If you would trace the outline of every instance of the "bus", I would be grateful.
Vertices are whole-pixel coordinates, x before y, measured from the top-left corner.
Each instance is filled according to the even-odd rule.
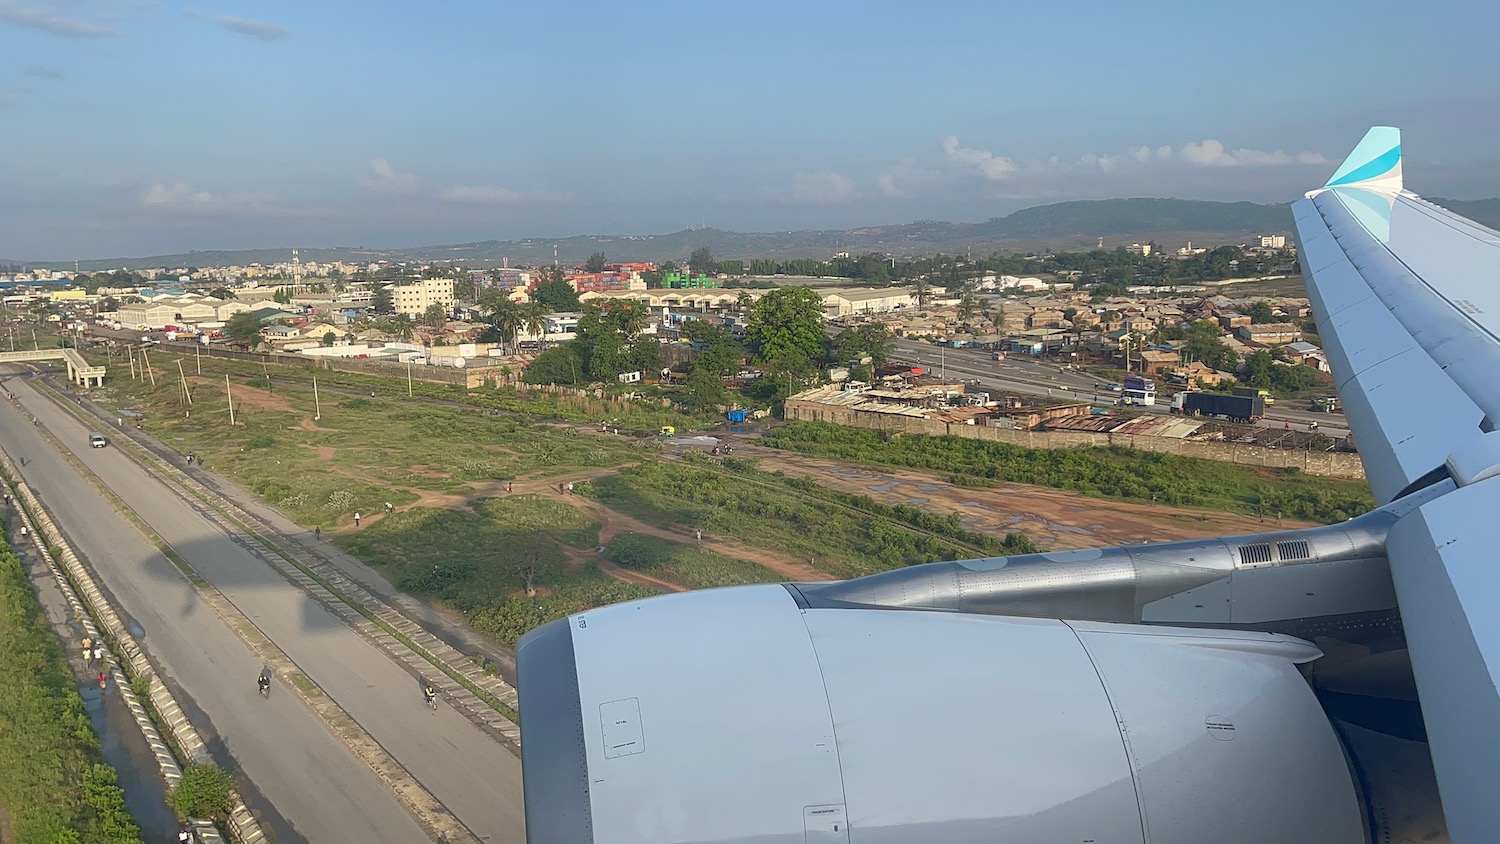
[[[1149,406],[1155,405],[1155,388],[1154,381],[1143,376],[1133,375],[1127,375],[1124,382],[1120,401],[1120,405]]]

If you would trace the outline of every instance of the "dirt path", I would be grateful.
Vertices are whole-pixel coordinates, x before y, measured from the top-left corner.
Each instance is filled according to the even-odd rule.
[[[974,489],[956,486],[936,475],[913,470],[860,466],[773,449],[747,445],[736,449],[761,460],[761,469],[802,475],[828,487],[853,494],[868,495],[883,504],[906,504],[940,515],[958,512],[966,529],[1000,535],[1019,529],[1044,549],[1056,550],[1167,541],[1312,526],[1312,522],[1261,520],[1251,516],[1090,497],[1071,492],[1020,484],[1003,484],[994,488]]]
[[[542,487],[539,481],[528,484],[516,484],[516,491],[538,492],[554,496],[586,513],[600,524],[599,545],[606,545],[618,535],[631,533],[650,535],[685,544],[696,543],[695,536],[686,530],[673,530],[651,525],[582,496],[558,494],[555,481]],[[750,547],[729,539],[706,537],[699,545],[707,550],[761,565],[791,580],[800,581],[829,580],[832,576],[800,560],[778,552]],[[617,468],[590,471],[582,477],[593,479],[618,472]]]

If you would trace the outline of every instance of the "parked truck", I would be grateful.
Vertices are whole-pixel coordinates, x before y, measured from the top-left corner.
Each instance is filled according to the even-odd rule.
[[[1265,417],[1264,397],[1257,396],[1230,395],[1197,391],[1182,391],[1175,394],[1172,399],[1171,410],[1175,413],[1223,417],[1238,422],[1251,422]]]

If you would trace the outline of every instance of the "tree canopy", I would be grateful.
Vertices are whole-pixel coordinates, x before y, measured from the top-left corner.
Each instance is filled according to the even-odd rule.
[[[597,252],[590,255],[585,264],[585,271],[589,273],[601,273],[605,270],[606,264],[606,255],[602,252]]]
[[[422,322],[428,326],[435,329],[440,329],[445,326],[449,315],[448,310],[440,303],[434,302],[425,309],[422,318]]]
[[[233,314],[226,322],[223,331],[223,336],[234,342],[253,348],[262,342],[262,330],[265,322],[260,318],[247,311],[243,311]]]
[[[544,279],[538,283],[532,293],[532,301],[547,306],[553,312],[576,312],[582,309],[577,293],[565,277],[560,268],[548,268],[544,271]]]
[[[1188,329],[1182,347],[1182,351],[1186,359],[1199,361],[1216,370],[1225,371],[1233,370],[1237,363],[1237,355],[1221,340],[1223,332],[1215,320],[1201,319],[1192,323]]]
[[[809,288],[787,287],[774,290],[760,299],[753,308],[746,332],[747,339],[758,361],[789,371],[804,371],[824,356],[825,344],[822,298]]]
[[[371,305],[372,310],[377,314],[391,314],[394,310],[394,297],[388,285],[380,285],[374,290]]]

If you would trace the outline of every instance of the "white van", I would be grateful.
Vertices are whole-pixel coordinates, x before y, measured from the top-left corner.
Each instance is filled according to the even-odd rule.
[[[89,435],[89,443],[91,448],[102,448],[108,445],[107,439],[100,434],[91,432]]]

